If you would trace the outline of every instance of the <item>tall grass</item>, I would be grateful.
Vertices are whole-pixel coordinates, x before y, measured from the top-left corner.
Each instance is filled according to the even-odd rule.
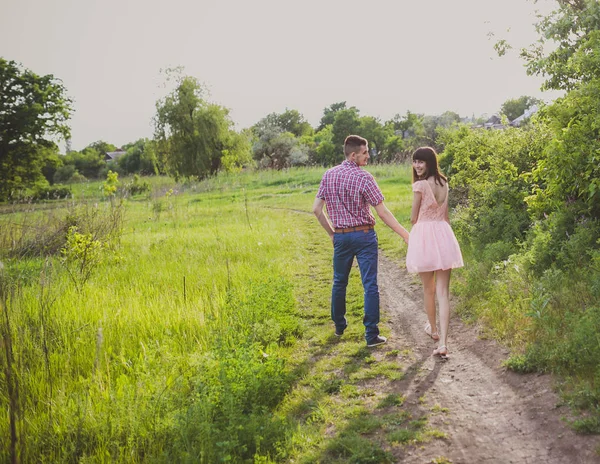
[[[2,373],[0,379],[0,400],[7,419],[0,421],[0,457],[3,461],[90,462],[206,462],[267,460],[282,454],[293,424],[274,412],[293,385],[296,346],[310,322],[299,309],[298,296],[311,294],[310,268],[316,258],[307,234],[316,234],[319,226],[309,212],[323,169],[299,169],[282,172],[263,171],[219,176],[200,183],[172,184],[162,179],[153,179],[153,194],[123,200],[124,220],[119,248],[110,259],[101,260],[80,289],[67,276],[63,252],[25,257],[2,250]],[[389,206],[404,211],[409,201],[404,167],[381,169],[382,188],[390,194]],[[21,211],[1,216],[3,237],[14,232],[16,223],[42,221],[40,213]],[[98,202],[98,209],[108,215],[115,206],[101,200],[98,185],[74,186],[74,197]],[[381,239],[385,246],[400,253],[400,242],[382,230]],[[72,203],[64,202],[52,212],[58,223],[67,215]],[[320,285],[329,286],[327,275]],[[329,301],[319,301],[325,309]]]

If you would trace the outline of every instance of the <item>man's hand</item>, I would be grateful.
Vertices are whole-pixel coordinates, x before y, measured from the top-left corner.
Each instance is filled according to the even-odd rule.
[[[330,237],[333,244],[334,233],[335,232],[333,227],[324,212],[325,200],[316,197],[313,207],[313,212],[317,218],[322,227],[323,227]]]
[[[408,244],[409,234],[407,230],[398,222],[394,216],[385,205],[383,201],[374,207],[376,211],[381,220],[395,232],[402,237],[406,244]]]

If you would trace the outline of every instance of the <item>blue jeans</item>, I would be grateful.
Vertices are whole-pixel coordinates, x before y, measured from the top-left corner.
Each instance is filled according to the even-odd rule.
[[[377,279],[378,257],[378,245],[377,236],[374,230],[334,234],[334,254],[333,261],[334,275],[332,293],[331,316],[337,330],[342,331],[347,327],[346,312],[346,290],[350,271],[355,255],[357,260],[362,280],[364,291],[364,315],[363,322],[365,326],[365,337],[368,343],[379,335],[378,325],[380,316],[379,293]]]

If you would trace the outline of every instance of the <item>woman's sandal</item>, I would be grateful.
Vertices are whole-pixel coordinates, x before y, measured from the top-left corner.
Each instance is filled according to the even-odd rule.
[[[448,350],[446,345],[442,345],[433,351],[433,356],[438,356],[442,358],[443,359],[447,359],[449,358],[448,354]]]
[[[432,329],[430,323],[428,322],[425,327],[425,333],[434,340],[436,341],[439,340],[439,335],[437,331],[433,332],[432,333]]]

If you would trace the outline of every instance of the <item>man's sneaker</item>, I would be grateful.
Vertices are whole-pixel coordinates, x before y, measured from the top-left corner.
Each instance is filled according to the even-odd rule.
[[[335,336],[340,337],[343,335],[345,329],[337,329],[336,327],[335,332]]]
[[[367,342],[367,347],[375,347],[383,344],[386,343],[387,339],[388,338],[379,335],[373,339],[372,340]]]

